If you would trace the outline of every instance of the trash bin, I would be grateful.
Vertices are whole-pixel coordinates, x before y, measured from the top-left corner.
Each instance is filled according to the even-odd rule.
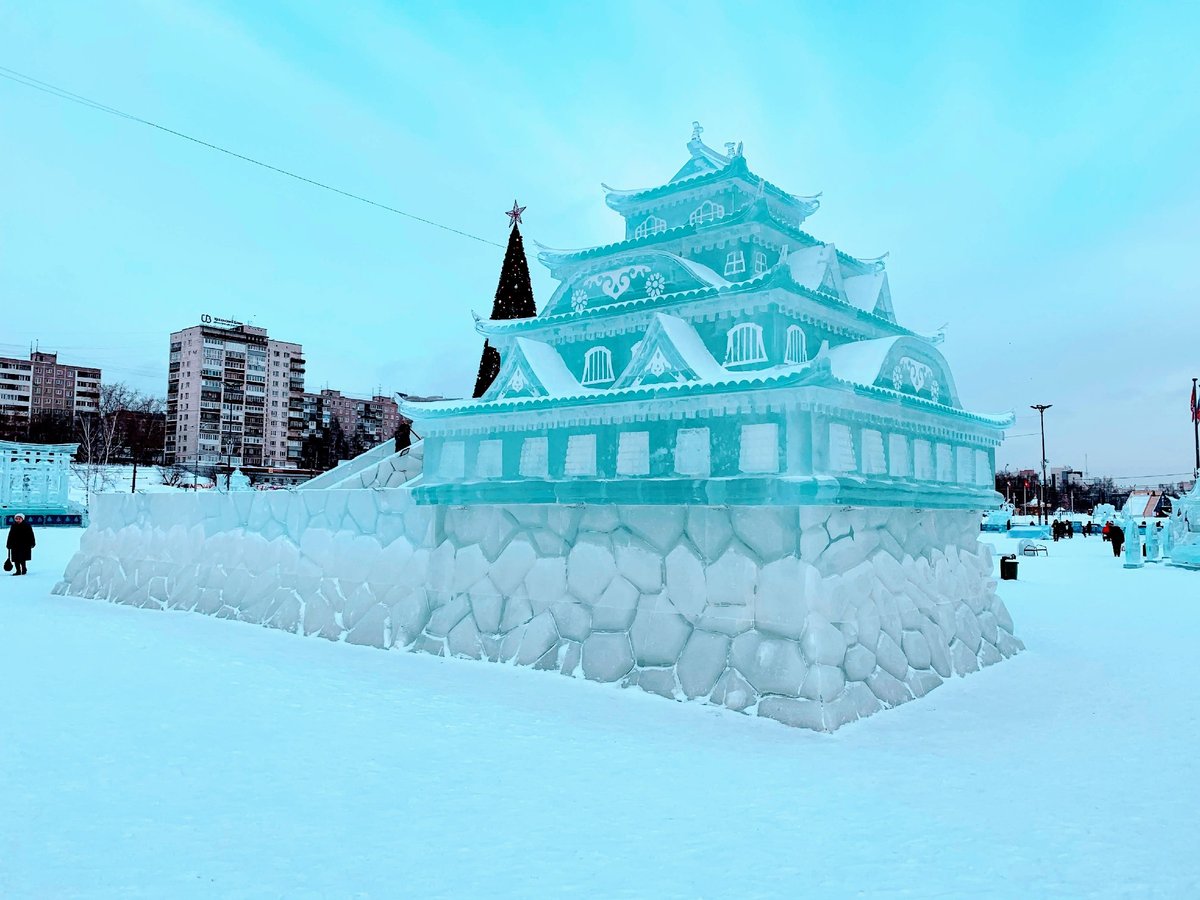
[[[1000,560],[1000,576],[1002,580],[1017,580],[1018,574],[1018,562],[1016,554],[1002,556]]]

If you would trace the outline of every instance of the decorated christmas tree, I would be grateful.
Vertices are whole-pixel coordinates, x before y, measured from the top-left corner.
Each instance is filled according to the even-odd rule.
[[[513,209],[506,212],[510,219],[510,233],[492,309],[491,320],[535,317],[537,312],[526,258],[519,226],[523,209],[514,201]],[[477,398],[483,395],[498,374],[501,362],[499,353],[486,339],[473,395]]]

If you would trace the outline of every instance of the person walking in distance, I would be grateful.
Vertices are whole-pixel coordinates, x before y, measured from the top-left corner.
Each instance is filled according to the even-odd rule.
[[[1109,523],[1109,539],[1112,545],[1114,556],[1120,558],[1125,538],[1124,530],[1117,523]]]
[[[13,576],[27,574],[27,563],[30,559],[36,542],[32,526],[28,524],[22,514],[18,514],[13,517],[13,521],[8,533],[6,547],[14,567]]]

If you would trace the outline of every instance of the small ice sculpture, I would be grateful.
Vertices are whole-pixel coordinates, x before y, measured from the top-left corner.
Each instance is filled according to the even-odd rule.
[[[1127,515],[1122,524],[1125,535],[1124,555],[1125,557],[1124,568],[1131,569],[1143,567],[1144,563],[1141,539],[1138,522],[1133,516]]]

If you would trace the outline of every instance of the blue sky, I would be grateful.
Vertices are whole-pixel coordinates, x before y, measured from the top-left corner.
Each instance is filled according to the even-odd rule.
[[[587,246],[617,239],[621,220],[603,205],[599,182],[632,188],[662,183],[682,164],[693,118],[712,144],[741,139],[752,169],[797,194],[824,192],[822,207],[806,227],[854,255],[888,253],[893,296],[900,321],[919,330],[950,322],[945,348],[966,405],[982,411],[1016,410],[1021,417],[998,460],[1015,468],[1036,465],[1040,456],[1028,404],[1048,401],[1048,457],[1098,474],[1153,475],[1190,471],[1192,449],[1186,397],[1200,364],[1196,348],[1200,125],[1200,6],[1194,4],[552,3],[73,3],[0,5],[0,64],[283,167],[503,243],[511,199],[527,204],[525,235],[555,247]],[[469,391],[480,353],[469,312],[489,310],[503,251],[314,189],[137,125],[0,80],[0,353],[40,343],[71,362],[101,364],[109,377],[165,393],[167,335],[207,312],[250,320],[306,347],[310,388],[455,393]],[[547,299],[553,283],[531,260],[537,298]]]

